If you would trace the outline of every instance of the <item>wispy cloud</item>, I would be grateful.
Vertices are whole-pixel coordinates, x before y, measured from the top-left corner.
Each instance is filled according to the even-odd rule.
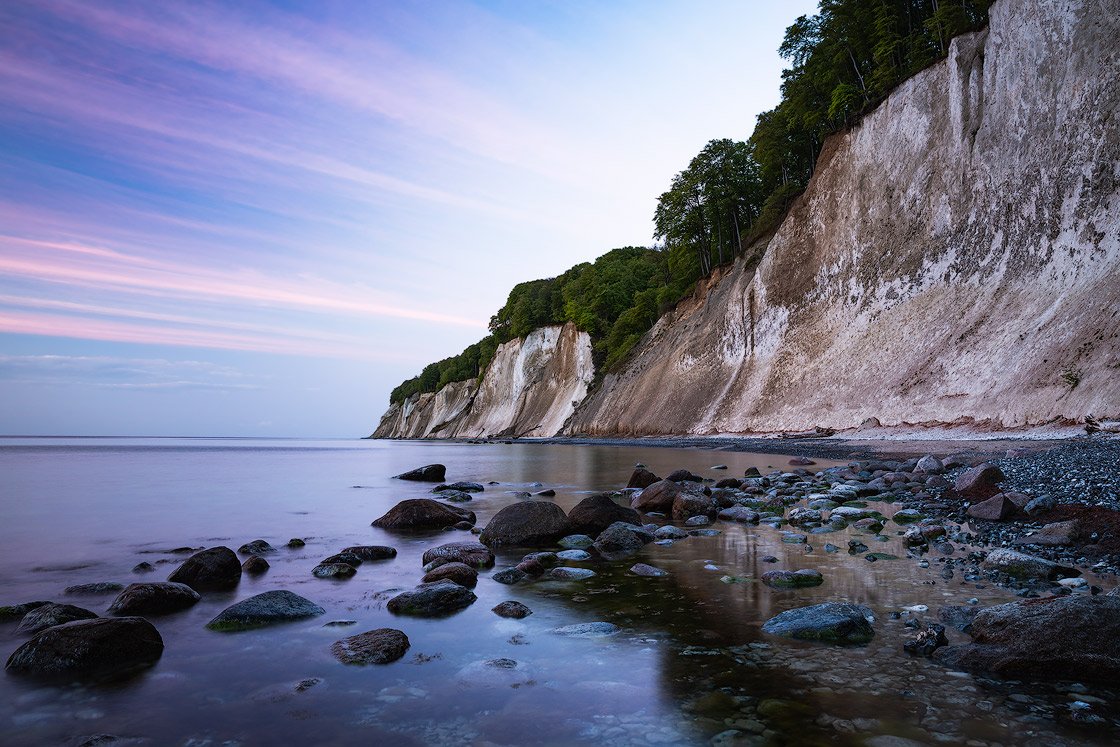
[[[99,388],[154,391],[187,389],[229,391],[263,389],[267,383],[258,376],[252,376],[232,367],[217,365],[206,361],[130,358],[122,358],[107,356],[75,356],[53,355],[17,356],[0,355],[0,381],[23,384],[50,386],[70,386],[77,385]]]

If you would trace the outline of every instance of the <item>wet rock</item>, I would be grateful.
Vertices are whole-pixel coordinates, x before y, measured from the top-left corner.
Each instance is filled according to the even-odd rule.
[[[287,622],[295,621],[325,614],[325,610],[309,600],[286,590],[273,590],[256,595],[240,601],[222,611],[206,625],[207,629],[224,632],[233,632],[254,629]]]
[[[902,525],[911,524],[920,521],[925,518],[921,513],[913,509],[903,509],[895,513],[891,518],[895,523]]]
[[[678,469],[669,474],[665,479],[674,482],[702,482],[703,478],[693,473],[686,469]]]
[[[632,508],[620,505],[613,500],[609,494],[601,493],[587,497],[574,506],[568,514],[568,518],[574,532],[593,536],[597,535],[613,523],[620,522],[637,525],[641,524],[641,518],[637,511]]]
[[[970,505],[967,510],[967,515],[973,518],[990,521],[1003,521],[1016,514],[1017,508],[1013,502],[1009,500],[1006,494],[1000,493],[986,500]]]
[[[457,542],[455,543],[448,543],[426,550],[422,557],[422,563],[426,566],[437,561],[444,563],[451,562],[458,562],[477,569],[483,569],[493,567],[495,560],[494,555],[489,548],[478,542]]]
[[[1019,580],[1055,580],[1061,578],[1079,576],[1080,572],[1073,568],[1062,566],[1057,563],[1013,550],[1001,548],[990,552],[981,564],[984,569],[997,570]]]
[[[534,495],[541,497],[555,497],[556,491],[550,488],[536,492]]]
[[[938,614],[938,619],[945,624],[967,633],[970,629],[973,621],[981,609],[975,606],[947,606],[939,609]]]
[[[723,520],[744,523],[757,524],[760,519],[760,515],[758,511],[742,506],[735,506],[718,511],[717,517]]]
[[[1028,515],[1033,516],[1046,513],[1054,509],[1057,504],[1056,500],[1052,496],[1043,495],[1032,499],[1021,509]]]
[[[716,488],[721,489],[739,489],[742,485],[742,481],[737,478],[725,478],[718,481],[715,485]]]
[[[640,467],[635,469],[630,478],[626,487],[633,488],[643,489],[657,482],[661,479],[653,473],[646,469]]]
[[[108,613],[115,615],[158,615],[172,613],[186,609],[197,603],[201,597],[196,591],[184,584],[172,582],[157,582],[153,583],[132,583],[119,594],[108,609]]]
[[[830,519],[837,517],[849,522],[853,522],[865,518],[876,518],[876,512],[870,509],[851,506],[840,506],[831,510],[829,514]]]
[[[447,490],[443,490],[438,494],[441,499],[456,503],[462,503],[469,502],[473,500],[471,493],[465,491]]]
[[[51,678],[113,678],[122,676],[154,664],[162,655],[164,644],[156,628],[142,617],[124,617],[81,620],[47,628],[17,649],[7,661],[6,670],[14,674]]]
[[[655,539],[660,540],[674,540],[687,538],[689,535],[687,531],[675,526],[670,525],[666,525],[657,529],[654,533]]]
[[[344,563],[358,569],[362,565],[363,559],[358,555],[344,551],[328,557],[319,562],[321,564],[340,563]]]
[[[620,628],[616,625],[606,622],[588,622],[562,626],[549,631],[554,634],[569,637],[591,638],[612,636],[620,632]]]
[[[139,574],[152,572],[155,571],[155,566],[148,562],[144,561],[136,565],[131,569],[133,573]]]
[[[573,549],[562,551],[557,553],[557,558],[562,561],[584,561],[589,560],[592,556],[587,551],[579,549]]]
[[[681,486],[677,483],[667,479],[651,484],[631,499],[631,508],[643,513],[656,512],[662,512],[667,513],[671,511],[675,500],[683,491]]]
[[[932,455],[924,455],[917,463],[915,469],[928,474],[938,474],[944,471],[945,467],[941,461]]]
[[[444,580],[449,580],[467,588],[474,588],[477,584],[478,574],[475,569],[461,562],[450,562],[439,566],[423,576],[422,582],[429,583]]]
[[[330,648],[332,655],[342,663],[354,665],[387,664],[399,660],[410,647],[409,639],[402,631],[389,628],[379,628],[336,641]]]
[[[16,630],[19,634],[34,634],[51,627],[75,621],[97,618],[97,613],[74,605],[47,603],[30,610],[24,615]]]
[[[848,550],[849,554],[861,554],[869,549],[868,546],[858,540],[849,540],[848,545]]]
[[[802,544],[807,543],[808,539],[807,535],[793,532],[783,532],[781,538],[781,542],[787,544]]]
[[[64,589],[64,593],[78,595],[94,595],[116,593],[123,589],[125,585],[115,582],[99,582],[97,583],[92,583],[69,586]]]
[[[693,529],[688,532],[689,537],[713,537],[721,534],[721,530],[711,529]]]
[[[551,579],[564,581],[581,580],[593,577],[597,574],[591,569],[559,566],[549,570],[548,575]]]
[[[300,538],[291,538],[285,545],[290,549],[296,549],[303,548],[306,544],[304,540]]]
[[[476,482],[464,481],[458,481],[453,483],[437,485],[432,491],[434,493],[448,490],[452,491],[471,492],[483,492],[486,488],[481,484]]]
[[[529,576],[528,572],[521,568],[519,563],[519,566],[504,569],[492,574],[491,578],[494,582],[510,585],[520,582]],[[543,574],[543,568],[541,572],[534,575],[539,575]]]
[[[263,557],[256,555],[252,555],[242,563],[242,568],[243,572],[251,576],[261,575],[270,569],[270,565]]]
[[[185,584],[198,592],[213,591],[223,591],[235,588],[241,579],[242,573],[241,563],[234,552],[229,547],[219,546],[197,552],[170,574],[168,581]]]
[[[1072,595],[1014,602],[984,609],[977,614],[971,629],[972,643],[940,649],[934,655],[935,660],[950,667],[1018,679],[1034,679],[1050,682],[1064,680],[1087,682],[1114,683],[1120,675],[1120,597]]]
[[[621,559],[637,553],[645,543],[644,536],[635,531],[632,525],[621,523],[615,523],[600,533],[596,539],[594,546],[601,556],[609,560]]]
[[[689,518],[684,522],[687,527],[701,527],[710,525],[712,522],[708,516],[702,515],[697,515]]]
[[[14,605],[0,606],[0,621],[9,621],[21,619],[29,612],[38,608],[52,603],[48,601],[35,601],[26,603]]]
[[[762,629],[765,633],[804,640],[838,643],[866,643],[873,638],[874,632],[868,620],[873,616],[871,610],[864,606],[847,603],[831,602],[789,610],[767,620]]]
[[[874,533],[878,533],[884,528],[884,524],[876,518],[866,518],[865,519],[861,519],[853,523],[852,526],[862,531],[866,531]]]
[[[820,523],[822,519],[820,511],[803,507],[795,507],[790,510],[787,516],[787,520],[790,524],[797,525],[802,525]]]
[[[808,466],[817,464],[815,461],[806,457],[794,457],[789,460],[788,464],[792,466]]]
[[[565,512],[554,503],[529,501],[506,506],[491,519],[479,537],[481,542],[489,546],[526,547],[535,547],[551,545],[561,538],[571,533],[571,525]]]
[[[1063,546],[1075,545],[1082,537],[1082,532],[1080,524],[1076,519],[1067,521],[1048,524],[1033,534],[1017,538],[1012,542],[1016,545]]]
[[[522,619],[533,613],[532,610],[522,603],[514,600],[507,600],[495,606],[492,610],[495,614],[505,618]]]
[[[409,481],[432,482],[439,483],[445,480],[446,467],[441,464],[431,464],[411,470],[407,472],[394,476],[394,479],[399,479]]]
[[[398,614],[425,617],[441,616],[453,613],[472,604],[477,598],[473,592],[451,581],[444,580],[428,584],[421,584],[413,590],[398,595],[389,600],[387,607],[389,611]]]
[[[912,655],[931,656],[936,649],[948,645],[944,626],[936,623],[929,623],[914,637],[906,640],[903,645],[904,650]]]
[[[262,539],[258,539],[244,544],[238,548],[238,553],[250,555],[258,555],[275,552],[275,549],[266,541]]]
[[[781,570],[774,570],[763,573],[761,579],[764,584],[773,588],[785,589],[814,587],[823,584],[823,576],[819,571],[812,569],[802,569],[797,571]]]
[[[592,546],[594,541],[591,537],[581,534],[575,534],[560,539],[558,545],[566,549],[580,549]]]
[[[952,488],[957,494],[974,502],[981,501],[996,495],[1000,492],[999,483],[1007,478],[998,467],[987,463],[983,463],[966,471],[957,477]]]
[[[644,563],[637,563],[629,569],[630,573],[643,577],[662,577],[670,575],[667,571]]]
[[[441,529],[465,520],[474,523],[475,519],[474,513],[460,508],[442,503],[432,499],[423,498],[403,500],[385,514],[372,522],[372,526],[391,531],[417,531]]]
[[[341,552],[357,556],[363,561],[375,561],[389,559],[396,557],[397,551],[395,548],[387,546],[351,546],[343,549]]]
[[[348,579],[354,576],[357,571],[353,566],[345,563],[321,563],[312,569],[312,575],[321,579]]]

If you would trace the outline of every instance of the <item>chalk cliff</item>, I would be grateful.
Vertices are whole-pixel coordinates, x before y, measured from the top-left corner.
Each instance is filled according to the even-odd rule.
[[[568,324],[537,329],[525,337],[508,342],[499,347],[482,379],[449,384],[437,392],[414,395],[400,404],[393,404],[383,418],[373,436],[402,438],[511,436],[534,437],[555,435],[585,396],[594,372],[589,335]]]
[[[1000,0],[993,5],[989,29],[954,39],[948,58],[906,81],[856,126],[827,140],[810,184],[766,246],[757,267],[741,260],[719,272],[653,327],[630,360],[584,400],[591,358],[567,365],[572,353],[543,355],[544,338],[508,343],[472,397],[469,382],[394,409],[381,422],[386,435],[584,434],[603,435],[744,433],[826,427],[851,429],[872,415],[886,424],[971,422],[996,429],[1120,414],[1120,85],[1120,14],[1101,0]]]

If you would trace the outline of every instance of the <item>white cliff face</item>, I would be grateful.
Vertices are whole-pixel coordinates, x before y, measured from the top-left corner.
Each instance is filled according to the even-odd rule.
[[[1120,16],[1093,0],[1000,0],[992,8],[990,30],[954,39],[949,58],[907,81],[856,127],[827,141],[811,184],[769,243],[760,266],[750,270],[740,261],[658,322],[634,357],[579,408],[565,432],[595,434],[735,433],[854,426],[874,415],[885,424],[973,422],[990,427],[1012,427],[1120,414],[1120,88]]]
[[[579,402],[583,400],[594,373],[589,335],[568,324],[535,330],[524,338],[511,341],[499,347],[481,382],[469,381],[450,384],[437,392],[417,395],[399,405],[392,405],[373,436],[403,438],[454,437],[474,438],[492,436],[545,437],[556,435]]]

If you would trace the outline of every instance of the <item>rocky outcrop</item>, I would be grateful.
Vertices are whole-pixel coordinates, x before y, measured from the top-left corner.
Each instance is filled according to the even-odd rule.
[[[989,30],[955,38],[947,58],[905,82],[852,129],[827,140],[811,183],[773,237],[747,254],[765,252],[757,267],[745,258],[703,282],[695,295],[661,318],[636,349],[635,356],[582,404],[565,429],[566,434],[615,435],[731,433],[853,427],[874,416],[885,425],[927,422],[1009,427],[1120,414],[1120,326],[1120,124],[1112,114],[1120,107],[1120,57],[1115,46],[1120,20],[1097,3],[1050,0],[1002,0],[993,5]]]
[[[594,373],[590,337],[571,324],[537,329],[526,336],[501,345],[481,379],[448,384],[437,392],[414,395],[401,403],[392,405],[373,434],[374,438],[479,437],[496,436],[543,437],[556,435],[579,402],[583,401]]]

